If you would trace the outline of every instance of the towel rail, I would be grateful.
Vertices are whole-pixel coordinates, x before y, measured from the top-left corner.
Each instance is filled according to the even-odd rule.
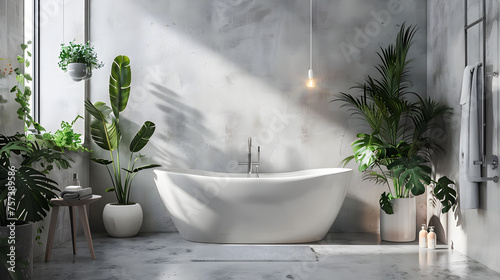
[[[480,137],[479,145],[481,157],[479,161],[474,161],[474,165],[480,165],[484,167],[490,165],[495,169],[498,167],[498,158],[496,155],[492,155],[490,160],[487,160],[486,153],[486,115],[485,113],[486,105],[485,101],[486,97],[486,37],[486,0],[482,0],[482,16],[468,25],[468,0],[464,0],[464,20],[465,42],[465,65],[468,66],[468,30],[473,27],[481,23],[482,25],[482,50],[481,61],[478,66],[482,69],[482,80],[481,105],[480,110],[481,114]],[[481,177],[478,182],[483,182],[492,181],[498,184],[499,180],[498,175],[493,177]],[[498,72],[494,71],[492,75],[497,78]]]

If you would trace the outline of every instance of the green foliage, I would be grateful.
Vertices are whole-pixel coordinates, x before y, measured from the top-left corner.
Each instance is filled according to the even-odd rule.
[[[119,113],[123,111],[126,108],[130,93],[131,77],[131,72],[130,61],[127,56],[117,56],[114,61],[112,66],[111,73],[109,81],[109,93],[111,106],[115,117],[119,120]]]
[[[61,50],[59,56],[59,60],[58,65],[62,70],[67,71],[67,67],[69,63],[85,63],[88,68],[94,69],[98,69],[104,66],[103,62],[98,60],[97,55],[93,47],[90,46],[90,41],[85,44],[78,44],[74,41],[67,43],[69,45],[61,44]]]
[[[90,132],[91,136],[94,141],[99,147],[108,151],[113,151],[118,147],[121,136],[118,128],[117,121],[111,116],[112,110],[102,102],[97,102],[94,104],[87,100],[85,103],[85,108],[95,119],[91,121],[90,128]]]
[[[24,130],[27,135],[25,140],[38,143],[41,146],[62,151],[66,150],[73,151],[90,151],[82,145],[81,134],[75,133],[72,127],[77,120],[82,117],[78,116],[70,123],[62,121],[61,128],[54,133],[46,132],[45,128],[35,121],[31,114],[30,104],[32,91],[27,82],[32,81],[32,77],[24,72],[23,70],[30,66],[30,59],[32,55],[27,49],[31,41],[26,44],[21,44],[23,55],[17,58],[18,62],[22,64],[21,67],[15,69],[17,84],[9,91],[16,94],[15,100],[20,106],[18,110],[17,109],[18,118],[24,122]],[[35,134],[31,134],[31,132],[35,132]]]
[[[379,156],[380,151],[384,144],[380,139],[373,135],[365,134],[361,133],[357,135],[358,139],[354,142],[352,144],[354,154],[354,158],[357,163],[359,163],[359,171],[364,171],[374,165],[377,160]]]
[[[11,88],[10,92],[16,94],[15,101],[21,106],[17,111],[18,119],[23,120],[24,124],[25,124],[24,129],[26,133],[28,131],[32,128],[37,131],[44,131],[43,127],[35,121],[31,115],[30,103],[32,91],[28,84],[32,80],[32,76],[23,71],[30,66],[30,59],[32,55],[27,49],[29,44],[31,44],[30,40],[27,44],[21,44],[21,48],[23,53],[22,56],[17,56],[17,61],[21,64],[19,68],[15,68],[16,78],[17,84]]]
[[[391,202],[390,201],[394,198],[391,193],[387,193],[385,192],[381,194],[381,196],[379,202],[381,209],[384,210],[385,213],[390,214],[394,214],[394,213]]]
[[[397,35],[395,43],[383,48],[377,53],[381,62],[376,66],[378,77],[368,76],[364,82],[357,84],[351,88],[357,91],[355,94],[341,93],[335,101],[343,102],[342,107],[346,107],[352,116],[358,117],[367,123],[370,129],[366,132],[357,134],[357,139],[352,144],[353,154],[342,161],[346,163],[354,159],[357,163],[360,171],[364,173],[364,179],[372,180],[388,186],[389,194],[383,194],[380,200],[381,206],[388,213],[391,198],[401,198],[423,194],[427,185],[433,183],[436,187],[434,191],[439,191],[439,198],[443,206],[443,211],[448,211],[456,202],[453,188],[449,187],[455,183],[445,177],[440,178],[437,182],[431,179],[432,170],[431,166],[431,155],[443,150],[430,133],[432,129],[437,128],[441,129],[439,120],[451,114],[451,108],[430,99],[423,99],[415,93],[410,91],[411,84],[408,78],[408,67],[412,60],[407,58],[408,53],[416,31],[415,27],[407,27],[403,24]]]
[[[117,56],[114,60],[109,81],[109,93],[111,108],[102,102],[97,102],[93,104],[89,101],[85,101],[85,107],[92,117],[90,134],[96,145],[110,153],[110,159],[105,159],[91,158],[94,162],[105,166],[110,176],[113,187],[106,189],[106,192],[114,192],[119,204],[130,204],[130,193],[132,180],[137,173],[144,170],[161,166],[157,164],[152,164],[136,167],[137,161],[145,156],[140,154],[135,155],[146,146],[150,138],[154,133],[156,127],[153,122],[146,121],[134,137],[129,146],[129,150],[130,154],[127,168],[120,167],[120,146],[121,140],[120,113],[125,110],[129,99],[131,86],[131,72],[130,59],[126,56]],[[123,177],[121,171],[125,171]]]
[[[65,150],[79,152],[91,152],[86,148],[82,144],[81,134],[74,132],[73,127],[74,123],[79,119],[84,119],[79,115],[70,123],[63,121],[61,123],[61,128],[57,130],[53,133],[46,133],[42,134],[42,138],[46,145],[54,149],[58,149],[64,152]]]
[[[62,122],[61,128],[54,133],[41,133],[46,130],[32,118],[30,109],[31,89],[27,82],[31,81],[32,77],[24,72],[30,65],[31,54],[27,49],[30,43],[20,45],[24,55],[18,57],[17,61],[23,65],[15,69],[17,83],[10,91],[16,94],[15,100],[20,106],[17,112],[18,116],[24,123],[24,133],[8,136],[0,134],[0,202],[6,206],[9,192],[9,182],[13,182],[17,190],[13,196],[17,208],[9,210],[14,211],[17,221],[34,222],[40,221],[47,215],[50,208],[50,199],[57,197],[55,191],[58,191],[57,183],[46,176],[55,168],[66,169],[70,167],[71,158],[63,152],[67,150],[78,151],[89,151],[81,145],[81,135],[73,131],[72,126],[80,116],[70,123]],[[7,216],[6,207],[0,207],[0,225],[7,225]],[[37,231],[36,241],[40,243],[40,227]],[[12,168],[17,169],[12,176]]]
[[[0,201],[6,201],[9,193],[9,181],[13,181],[16,189],[14,197],[16,203],[15,216],[18,221],[27,221],[36,222],[42,220],[47,214],[50,209],[49,200],[58,196],[54,191],[58,191],[56,182],[46,177],[46,174],[56,166],[59,168],[66,168],[70,167],[70,158],[60,151],[40,146],[35,142],[27,141],[23,134],[8,137],[0,134]],[[0,207],[0,225],[7,225],[7,215],[5,207]],[[19,167],[15,167],[16,171],[12,171],[13,166],[13,162],[20,162]]]
[[[457,201],[456,202],[457,195],[456,191],[452,188],[449,186],[454,184],[455,183],[445,176],[441,178],[435,183],[434,193],[438,199],[442,202],[443,206],[442,213],[444,213],[448,212],[451,208],[455,206]]]
[[[146,121],[142,127],[140,129],[131,142],[129,148],[131,152],[138,152],[144,148],[147,144],[151,136],[153,135],[156,128],[155,124],[149,121]]]

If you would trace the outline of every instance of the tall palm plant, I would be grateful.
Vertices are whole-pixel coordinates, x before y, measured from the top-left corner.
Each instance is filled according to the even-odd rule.
[[[357,140],[352,143],[353,154],[344,160],[344,164],[354,159],[358,163],[360,172],[364,172],[364,179],[373,180],[378,183],[387,185],[389,191],[382,194],[380,200],[381,207],[388,215],[393,213],[390,200],[394,198],[404,198],[424,194],[426,185],[434,185],[434,193],[443,205],[442,213],[448,212],[456,203],[456,192],[451,186],[455,183],[445,176],[441,177],[437,181],[432,179],[431,156],[435,153],[443,150],[437,141],[429,133],[432,129],[440,127],[439,120],[451,114],[451,108],[441,104],[428,98],[423,98],[410,90],[408,66],[412,61],[407,56],[417,29],[411,26],[407,27],[403,24],[397,35],[395,43],[383,48],[377,53],[381,61],[376,67],[379,78],[368,75],[364,82],[359,83],[352,87],[357,93],[343,93],[335,100],[343,103],[342,107],[347,107],[352,114],[359,117],[368,124],[370,129],[357,135]]]

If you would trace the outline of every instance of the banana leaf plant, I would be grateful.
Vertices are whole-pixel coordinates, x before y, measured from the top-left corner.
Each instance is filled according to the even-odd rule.
[[[364,82],[359,83],[352,87],[355,93],[340,93],[339,97],[333,101],[343,102],[342,107],[347,107],[353,116],[358,117],[368,125],[366,132],[357,134],[357,140],[352,143],[353,154],[343,160],[345,164],[352,160],[356,161],[359,171],[364,173],[364,179],[387,185],[389,191],[383,193],[380,198],[380,207],[388,214],[393,214],[392,206],[390,201],[395,198],[404,198],[424,194],[427,186],[433,187],[433,193],[443,206],[442,212],[446,213],[456,205],[456,192],[453,187],[454,182],[445,176],[436,180],[432,179],[432,156],[444,150],[432,134],[433,129],[442,129],[440,120],[452,114],[451,108],[430,99],[421,97],[416,93],[410,91],[410,86],[408,66],[412,61],[407,56],[417,28],[411,26],[407,28],[404,23],[397,35],[395,43],[383,48],[377,53],[381,62],[375,67],[379,77],[367,76]]]
[[[109,95],[111,108],[102,102],[97,102],[93,104],[89,101],[85,101],[85,106],[86,110],[93,117],[90,125],[90,134],[96,145],[109,152],[110,159],[92,158],[91,160],[106,167],[112,182],[112,187],[107,189],[106,192],[114,192],[117,198],[118,204],[133,204],[130,200],[130,192],[134,176],[140,171],[161,166],[157,164],[150,164],[136,167],[137,161],[145,156],[139,153],[147,144],[150,138],[154,133],[156,127],[154,123],[150,121],[145,122],[136,134],[130,143],[128,149],[130,153],[127,168],[122,168],[120,160],[120,147],[123,127],[120,124],[120,113],[124,111],[127,106],[131,89],[131,71],[130,60],[127,56],[122,55],[115,57],[112,67],[109,82]],[[125,175],[121,174],[123,170]]]

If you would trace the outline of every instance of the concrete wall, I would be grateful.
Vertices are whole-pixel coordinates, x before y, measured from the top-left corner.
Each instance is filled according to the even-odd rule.
[[[7,135],[12,135],[23,130],[23,122],[17,118],[17,109],[19,108],[15,102],[15,94],[10,93],[10,89],[16,84],[16,78],[15,73],[9,71],[18,67],[17,56],[21,54],[20,44],[24,41],[23,32],[23,8],[22,1],[18,1],[0,0],[0,39],[0,73],[0,133]]]
[[[163,166],[217,171],[244,172],[244,167],[235,167],[235,162],[245,160],[247,137],[254,137],[254,146],[261,145],[261,172],[289,171],[321,167],[337,167],[351,152],[350,144],[363,128],[335,103],[329,103],[339,92],[347,90],[368,73],[375,73],[373,66],[379,61],[375,51],[393,41],[400,25],[405,22],[419,27],[411,55],[415,60],[412,70],[415,91],[426,95],[426,2],[411,0],[341,1],[315,0],[314,20],[313,66],[318,88],[309,91],[305,86],[309,64],[309,1],[281,0],[154,1],[109,0],[105,1],[91,1],[91,41],[106,64],[103,69],[95,71],[91,83],[91,100],[108,102],[108,82],[111,64],[115,56],[124,54],[130,57],[132,64],[132,91],[128,107],[121,115],[122,122],[129,127],[122,132],[126,144],[145,120],[156,122],[157,131],[144,153]],[[379,222],[378,198],[384,187],[362,180],[361,174],[355,171],[346,200],[332,230],[352,232],[378,232]],[[158,196],[151,171],[146,171],[135,178],[132,199],[142,204],[145,219],[141,231],[175,231],[168,213]],[[114,202],[114,195],[103,193],[111,185],[107,173],[101,166],[90,165],[90,182],[95,191],[105,197],[95,207],[102,210],[106,202]],[[101,214],[98,210],[90,214],[94,230],[103,230]],[[425,222],[425,197],[419,203],[419,223]],[[107,156],[94,146],[97,156]]]
[[[439,173],[452,174],[452,180],[458,181],[460,115],[461,109],[459,103],[463,71],[465,66],[464,57],[465,52],[464,41],[464,6],[462,0],[459,4],[446,1],[428,0],[428,94],[452,106],[455,113],[449,124],[445,137],[445,144],[448,148],[446,156],[440,158],[437,163]],[[480,209],[464,210],[458,208],[456,212],[448,214],[447,238],[448,244],[453,248],[485,264],[495,270],[500,271],[500,241],[497,237],[500,229],[500,207],[498,203],[500,196],[500,189],[498,184],[491,182],[480,185]],[[499,139],[499,116],[499,78],[491,76],[494,70],[498,72],[500,63],[498,54],[499,46],[499,2],[494,0],[487,0],[487,26],[486,30],[487,48],[487,60],[486,64],[487,78],[486,86],[487,122],[487,155],[498,154],[500,148]],[[478,34],[483,29],[471,29],[469,41],[469,64],[474,64],[479,58],[481,45]],[[479,17],[480,1],[470,1],[469,12],[471,22]],[[498,170],[493,170],[489,167],[484,169],[484,175],[491,176],[498,175]]]

